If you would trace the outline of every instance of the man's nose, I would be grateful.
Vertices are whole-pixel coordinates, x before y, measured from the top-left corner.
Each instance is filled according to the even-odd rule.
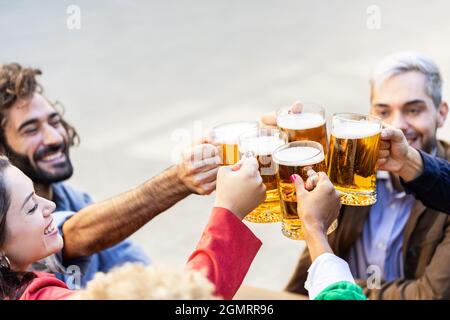
[[[403,131],[408,129],[408,123],[405,118],[402,114],[401,112],[397,112],[395,113],[394,113],[391,122],[390,120],[390,125],[391,125],[398,129],[403,130]]]
[[[53,127],[52,126],[48,124],[44,126],[43,139],[43,143],[46,145],[55,145],[60,144],[63,142],[63,138],[61,134]]]

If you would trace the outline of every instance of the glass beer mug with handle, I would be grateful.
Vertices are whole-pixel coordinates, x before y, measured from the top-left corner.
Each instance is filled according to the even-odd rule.
[[[277,179],[280,196],[280,204],[283,217],[282,222],[282,233],[287,237],[296,240],[303,240],[304,236],[302,227],[302,223],[298,216],[297,207],[297,200],[295,187],[290,178],[291,174],[298,174],[305,182],[311,172],[326,172],[327,167],[325,163],[325,158],[322,145],[319,143],[311,141],[296,141],[280,147],[273,152],[273,161],[278,165],[277,175]],[[328,230],[328,234],[334,231],[337,226],[337,220],[335,220]]]
[[[306,140],[307,141],[314,141],[320,143],[322,146],[325,153],[328,149],[328,143],[326,125],[325,112],[323,108],[319,105],[311,103],[299,103],[292,106],[279,109],[276,114],[277,127],[288,135],[289,142]]]
[[[214,143],[218,145],[219,151],[219,155],[222,161],[221,165],[233,165],[239,161],[238,143],[238,139],[241,134],[245,132],[260,127],[258,122],[237,121],[239,122],[230,122],[221,124],[213,128],[211,134],[211,139]]]
[[[332,122],[330,144],[328,155],[328,175],[331,181],[340,194],[342,204],[357,206],[373,205],[376,201],[376,167],[382,124],[380,119],[370,116],[348,113],[341,113],[333,115]]]
[[[239,138],[239,150],[241,158],[247,155],[253,156],[257,159],[259,166],[259,171],[266,187],[266,200],[253,211],[244,218],[248,221],[258,223],[281,222],[281,216],[280,205],[276,177],[276,167],[273,161],[272,156],[273,151],[279,147],[287,143],[287,135],[280,130],[268,128],[259,128],[241,134]]]

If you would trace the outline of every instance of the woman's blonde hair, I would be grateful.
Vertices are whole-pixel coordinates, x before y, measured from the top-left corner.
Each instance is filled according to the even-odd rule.
[[[114,269],[107,273],[97,273],[92,280],[88,283],[86,288],[77,293],[76,298],[86,300],[195,300],[218,299],[214,294],[215,288],[213,284],[209,281],[201,271],[186,269],[177,270],[173,268],[161,265],[144,266],[136,263],[127,263]]]

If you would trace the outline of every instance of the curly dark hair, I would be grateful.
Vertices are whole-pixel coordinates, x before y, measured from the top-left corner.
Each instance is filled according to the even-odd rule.
[[[34,93],[43,94],[43,88],[35,78],[43,73],[40,69],[26,68],[17,63],[11,63],[9,64],[0,65],[0,145],[4,146],[6,142],[3,129],[6,122],[6,111],[14,105],[19,100],[31,98]],[[69,140],[68,142],[69,146],[78,145],[80,141],[80,139],[74,127],[62,118],[62,124],[68,134]],[[49,102],[62,116],[64,112],[63,104],[57,102]]]

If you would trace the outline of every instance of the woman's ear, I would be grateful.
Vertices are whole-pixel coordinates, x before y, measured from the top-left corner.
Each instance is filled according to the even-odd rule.
[[[9,260],[5,253],[1,250],[0,251],[0,267],[5,269],[8,270],[11,268],[11,265]]]

